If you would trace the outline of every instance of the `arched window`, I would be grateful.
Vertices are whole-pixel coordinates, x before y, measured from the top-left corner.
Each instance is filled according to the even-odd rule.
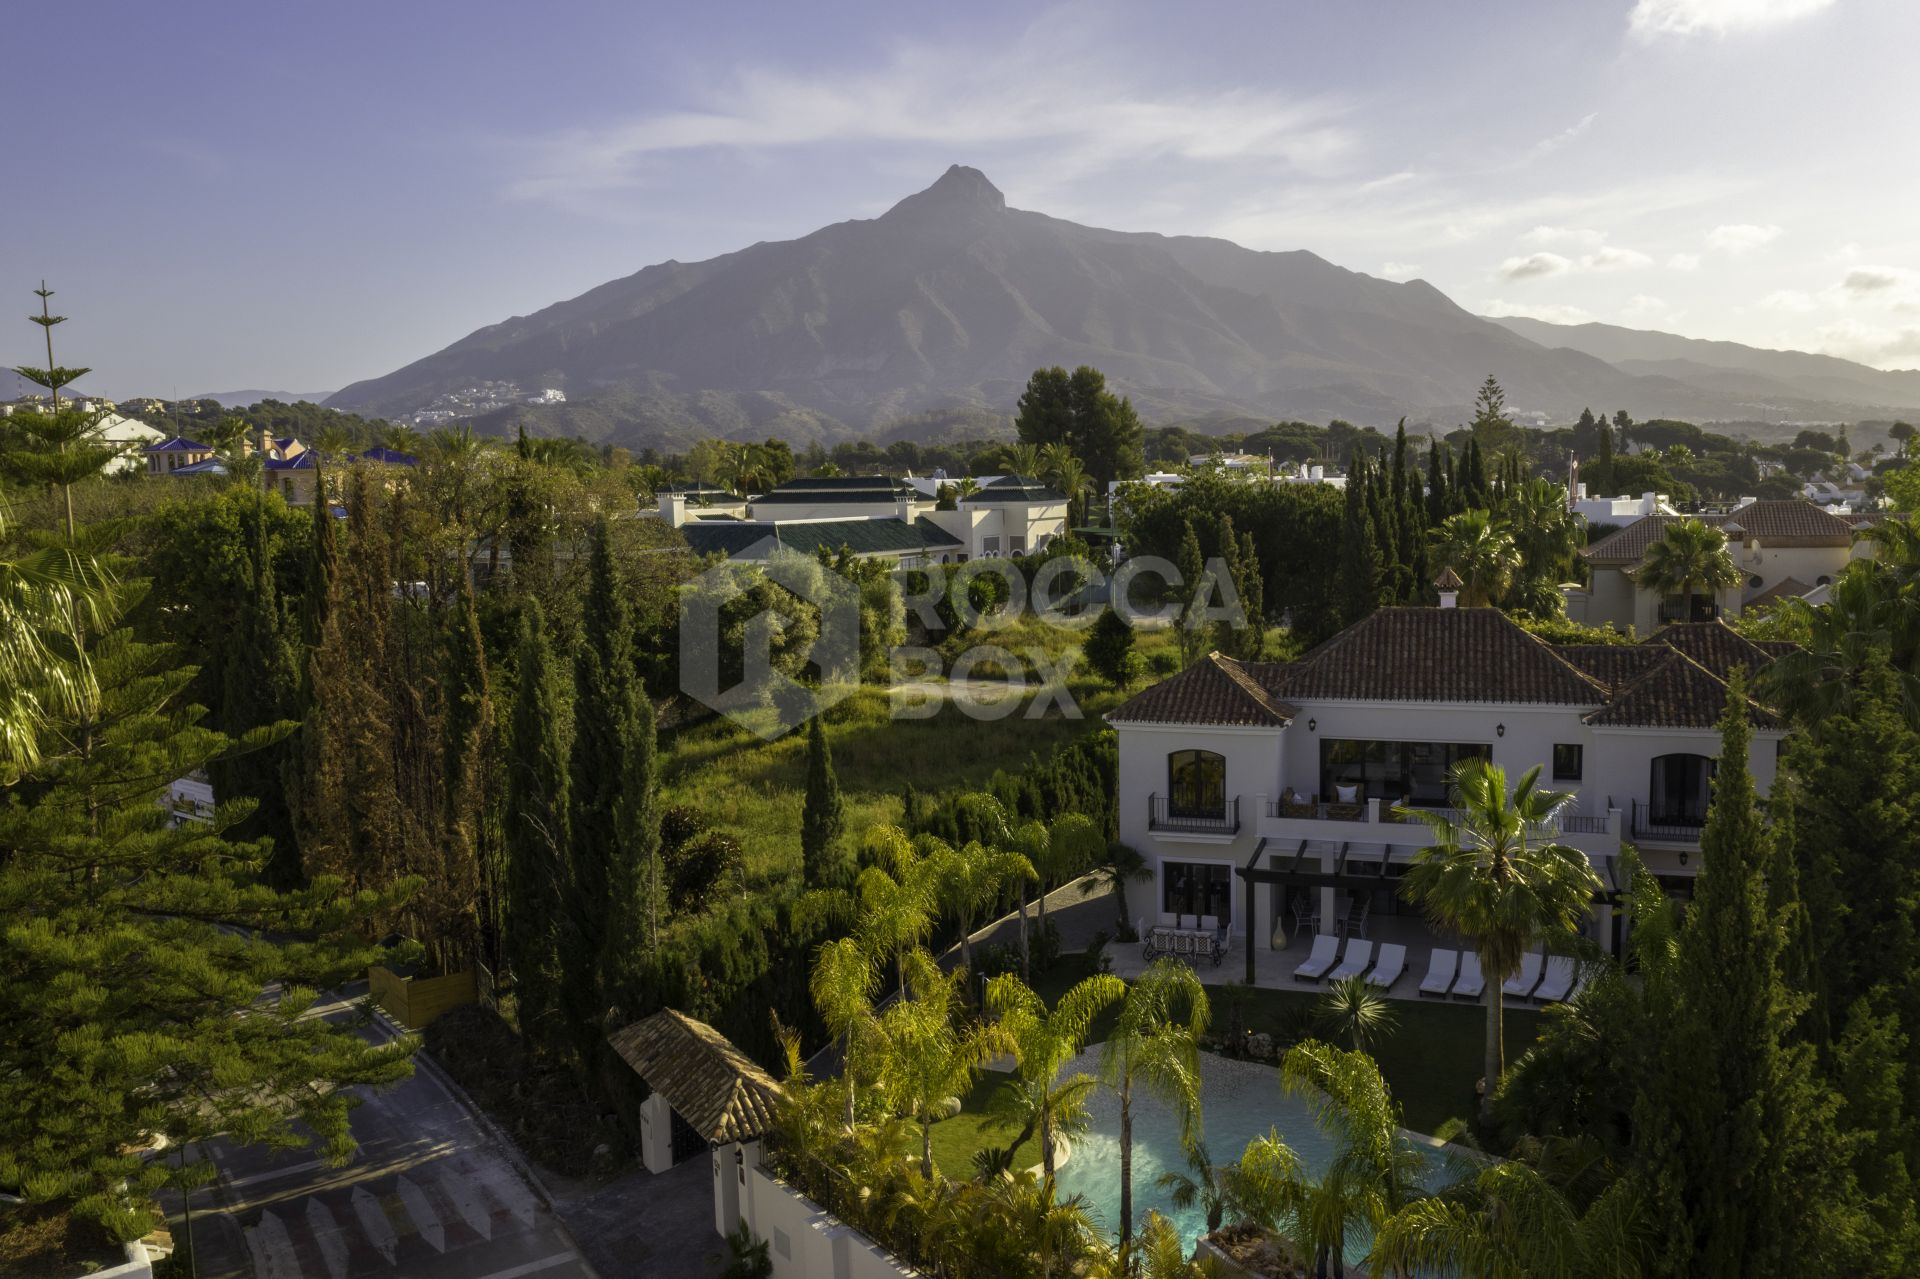
[[[1170,753],[1168,759],[1169,815],[1181,817],[1221,817],[1225,810],[1225,757],[1217,753],[1201,750],[1184,750]]]

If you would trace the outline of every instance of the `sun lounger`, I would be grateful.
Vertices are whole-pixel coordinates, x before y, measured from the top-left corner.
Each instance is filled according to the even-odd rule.
[[[1539,983],[1541,977],[1543,957],[1541,952],[1535,951],[1524,954],[1520,970],[1503,983],[1503,990],[1506,996],[1517,998],[1526,998]]]
[[[1376,963],[1367,980],[1370,984],[1384,990],[1392,986],[1406,970],[1406,947],[1400,944],[1389,943],[1381,945]]]
[[[1373,962],[1373,942],[1350,939],[1346,946],[1344,957],[1339,965],[1328,976],[1328,981],[1339,981],[1363,975]]]
[[[1423,996],[1429,995],[1444,998],[1455,981],[1458,969],[1458,953],[1451,949],[1435,948],[1430,955],[1429,971],[1421,983],[1419,993]]]
[[[1340,939],[1333,934],[1316,934],[1309,957],[1293,971],[1296,980],[1319,981],[1335,965]]]
[[[1451,992],[1455,999],[1479,999],[1485,990],[1485,980],[1477,952],[1467,951],[1461,954],[1460,975]]]
[[[1572,958],[1565,956],[1553,956],[1546,959],[1543,978],[1533,993],[1532,998],[1542,1004],[1566,1000],[1572,988],[1576,977],[1576,967]]]

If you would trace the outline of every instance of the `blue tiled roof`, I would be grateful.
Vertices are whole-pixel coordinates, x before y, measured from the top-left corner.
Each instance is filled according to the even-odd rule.
[[[387,448],[383,446],[374,446],[349,459],[393,465],[416,466],[419,460],[416,456]]]
[[[318,464],[312,451],[305,451],[291,458],[280,459],[266,458],[263,463],[264,469],[269,471],[308,470],[317,469]]]
[[[212,452],[209,446],[183,437],[173,436],[162,441],[146,446],[143,451],[147,453],[190,452]]]
[[[165,473],[171,476],[212,475],[228,475],[228,468],[219,458],[210,458],[205,460],[172,469]]]

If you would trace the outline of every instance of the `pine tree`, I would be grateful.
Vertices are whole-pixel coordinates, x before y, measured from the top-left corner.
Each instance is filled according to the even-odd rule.
[[[1781,931],[1770,909],[1767,876],[1774,859],[1770,834],[1763,822],[1747,764],[1752,733],[1743,675],[1737,669],[1729,681],[1719,769],[1701,845],[1702,873],[1670,962],[1653,965],[1647,977],[1647,1001],[1654,1027],[1655,1065],[1635,1120],[1635,1137],[1662,1241],[1657,1253],[1671,1275],[1742,1279],[1805,1273],[1819,1215],[1847,1214],[1846,1194],[1808,1195],[1812,1184],[1830,1182],[1833,1099],[1813,1075],[1812,1047],[1788,1042],[1806,1000],[1786,986],[1781,973]]]
[[[831,753],[820,715],[815,715],[808,723],[806,780],[801,833],[803,879],[808,888],[846,887],[851,878],[852,865],[844,843],[844,803],[832,765]]]
[[[1139,663],[1134,650],[1134,634],[1132,626],[1118,610],[1106,609],[1097,618],[1083,646],[1083,656],[1089,669],[1116,690],[1123,689],[1136,677]],[[910,820],[906,828],[913,829]]]
[[[41,315],[28,317],[44,330],[47,365],[43,367],[19,366],[12,371],[49,391],[50,409],[45,413],[29,408],[15,411],[9,418],[0,457],[0,471],[22,483],[60,489],[64,502],[64,528],[68,544],[76,541],[77,527],[72,497],[73,486],[100,473],[127,450],[102,438],[99,430],[107,410],[83,408],[71,400],[64,409],[60,401],[61,390],[92,370],[85,368],[62,368],[55,363],[51,331],[68,317],[52,315],[48,302],[53,294],[43,283],[35,292],[41,300]]]
[[[366,940],[369,921],[395,914],[411,885],[403,881],[358,894],[324,875],[297,891],[279,891],[264,882],[267,846],[234,842],[225,832],[249,804],[223,801],[211,820],[171,821],[166,783],[238,751],[266,750],[293,729],[291,723],[265,724],[232,739],[203,725],[201,708],[181,704],[194,671],[171,646],[141,643],[120,629],[93,633],[86,645],[94,680],[76,715],[50,727],[38,772],[0,805],[0,935],[5,937],[0,994],[0,1182],[36,1200],[68,1202],[124,1239],[140,1235],[159,1219],[150,1197],[161,1187],[204,1185],[213,1175],[199,1153],[212,1138],[262,1147],[316,1144],[328,1165],[344,1165],[356,1149],[348,1119],[362,1086],[389,1084],[407,1075],[411,1040],[369,1044],[356,1025],[310,1015],[320,996],[390,957]],[[155,1138],[176,1154],[146,1157]]]
[[[507,863],[506,950],[512,966],[519,1028],[534,1050],[551,1056],[571,1047],[560,1004],[562,973],[559,952],[558,918],[568,897],[566,879],[570,805],[568,761],[572,722],[538,604],[527,601],[515,661],[517,682],[506,761],[507,787],[505,842]]]

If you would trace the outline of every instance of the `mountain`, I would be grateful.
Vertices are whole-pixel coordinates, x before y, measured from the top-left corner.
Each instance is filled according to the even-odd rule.
[[[1569,349],[1591,355],[1631,374],[1662,376],[1718,393],[1836,401],[1865,406],[1908,408],[1920,406],[1920,370],[1885,371],[1837,357],[1786,350],[1758,348],[1732,342],[1694,339],[1658,331],[1632,329],[1599,323],[1564,325],[1520,317],[1501,317],[1492,322],[1541,345]]]
[[[632,444],[681,445],[698,436],[785,434],[797,442],[876,433],[902,418],[934,411],[1009,413],[1034,367],[1097,365],[1149,420],[1334,417],[1383,426],[1402,416],[1449,425],[1464,418],[1476,386],[1489,372],[1501,380],[1513,407],[1569,415],[1585,402],[1692,419],[1819,414],[1819,404],[1790,397],[1763,414],[1742,394],[1654,371],[1635,374],[1566,344],[1548,346],[1466,311],[1424,281],[1391,282],[1343,269],[1307,251],[1257,252],[1219,239],[1110,231],[1014,209],[979,170],[958,166],[877,218],[837,223],[792,241],[766,242],[698,263],[662,262],[532,314],[495,323],[393,373],[342,389],[328,406],[391,417],[487,402],[480,423]],[[565,404],[500,404],[482,383],[511,383],[522,396],[549,387],[565,391]]]
[[[233,391],[204,393],[188,397],[193,400],[213,400],[219,402],[223,408],[244,408],[268,399],[290,404],[304,401],[322,405],[330,396],[328,392],[293,393],[289,392],[257,389],[245,389]]]
[[[32,396],[42,396],[46,393],[43,388],[16,373],[10,368],[0,368],[0,402],[10,401]],[[63,397],[73,395],[85,396],[85,391],[77,387],[63,388]]]

